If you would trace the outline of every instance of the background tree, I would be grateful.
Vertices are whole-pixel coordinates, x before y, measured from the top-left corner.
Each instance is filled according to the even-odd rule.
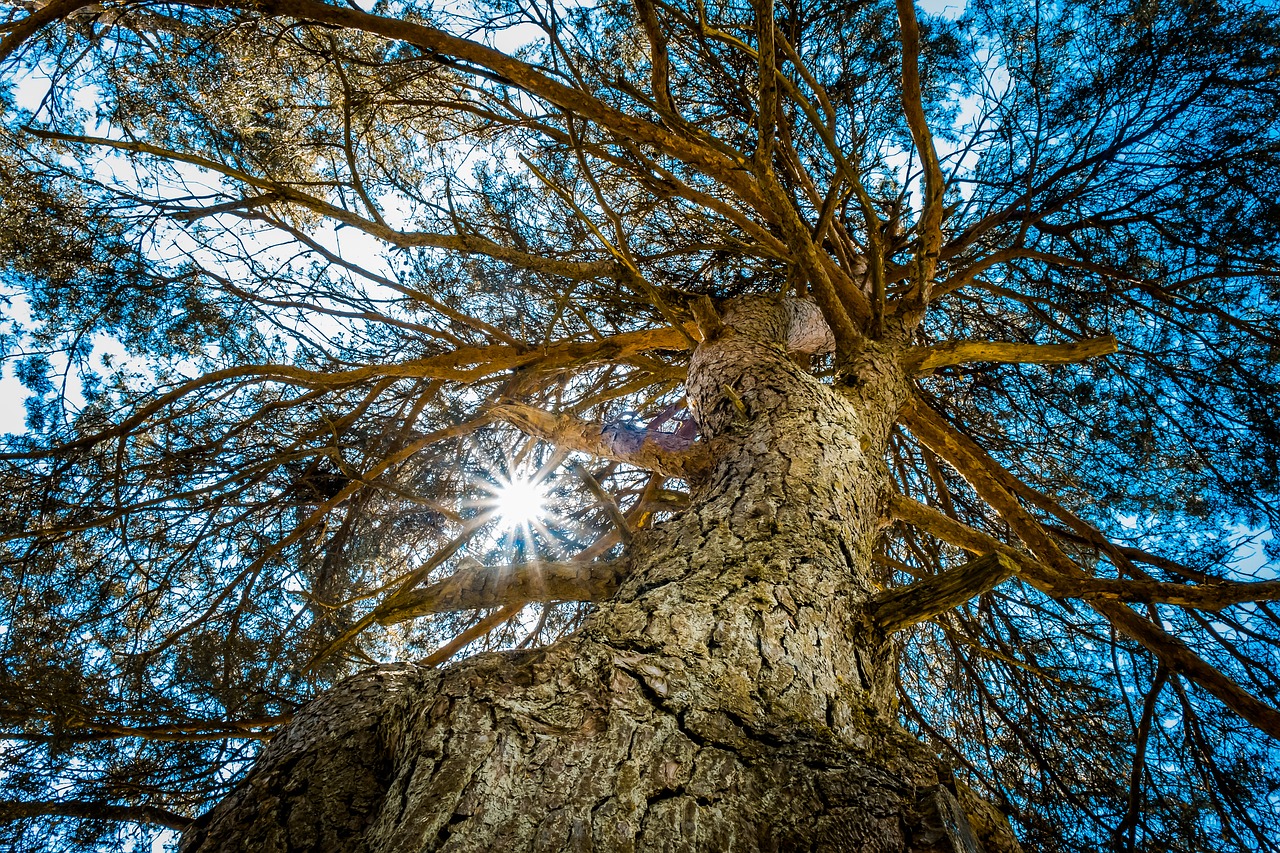
[[[947,804],[960,803],[988,848],[1002,837],[967,785],[1007,813],[1028,850],[1276,850],[1278,625],[1272,544],[1280,466],[1276,429],[1280,43],[1268,4],[1193,2],[962,3],[940,15],[882,2],[329,5],[318,1],[52,3],[10,6],[0,51],[8,60],[0,231],[9,315],[2,353],[28,391],[25,429],[3,451],[3,811],[15,850],[127,845],[163,826],[181,830],[245,775],[262,741],[286,726],[269,763],[303,756],[313,722],[286,727],[303,703],[371,662],[419,660],[339,687],[310,714],[356,721],[374,707],[390,731],[413,732],[404,708],[472,677],[489,686],[564,676],[531,742],[593,732],[587,665],[629,704],[598,719],[665,735],[633,743],[637,803],[588,803],[650,841],[690,808],[705,833],[730,793],[697,791],[703,778],[775,780],[790,761],[791,802],[736,819],[785,825],[822,773],[872,767],[937,791],[938,802],[894,806],[879,835],[920,850],[942,842]],[[737,618],[678,673],[671,660],[713,590]],[[480,813],[457,798],[423,820],[439,844],[484,838]],[[717,728],[691,714],[734,709],[707,667],[748,665],[761,660],[730,724]],[[753,490],[773,468],[809,472],[809,502]],[[561,845],[586,834],[571,801],[532,830]],[[390,757],[344,820],[366,820],[401,769]],[[508,485],[534,481],[545,503],[535,520],[514,524]],[[513,647],[546,653],[478,659],[438,679],[427,670],[467,650]],[[769,679],[785,665],[815,685],[803,702]],[[700,535],[720,528],[768,553],[745,558]],[[886,722],[893,716],[949,762],[961,784]],[[709,771],[706,756],[756,743],[758,757]],[[349,744],[380,757],[386,731],[359,730]],[[669,624],[660,642],[628,620],[639,612]],[[444,727],[469,730],[464,696]],[[854,817],[820,832],[872,832]]]

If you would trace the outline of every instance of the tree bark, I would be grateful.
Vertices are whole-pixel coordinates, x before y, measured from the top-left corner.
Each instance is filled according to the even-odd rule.
[[[676,519],[639,534],[630,546],[631,573],[613,598],[602,604],[579,633],[544,650],[481,654],[442,671],[411,664],[378,667],[355,676],[312,703],[271,743],[243,783],[185,834],[183,851],[201,851],[784,850],[947,851],[1017,850],[1007,823],[952,778],[939,759],[895,723],[894,660],[869,606],[879,589],[870,553],[882,524],[888,479],[882,452],[908,388],[899,353],[869,342],[849,371],[854,380],[838,391],[803,372],[788,354],[828,346],[830,334],[815,332],[816,312],[806,303],[754,297],[731,304],[714,336],[701,343],[690,364],[688,392],[712,458],[708,475],[694,487],[692,506]]]

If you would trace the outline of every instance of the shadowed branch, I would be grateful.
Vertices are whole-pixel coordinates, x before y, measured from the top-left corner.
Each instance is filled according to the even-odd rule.
[[[22,802],[0,802],[0,823],[42,816],[56,816],[105,821],[124,821],[165,826],[177,830],[183,830],[192,823],[192,819],[158,807],[142,805],[134,806],[78,801],[26,801]]]
[[[868,605],[871,617],[876,626],[887,635],[933,618],[991,589],[1018,572],[1018,565],[1009,557],[996,550],[958,567],[908,585],[888,590],[875,597]]]

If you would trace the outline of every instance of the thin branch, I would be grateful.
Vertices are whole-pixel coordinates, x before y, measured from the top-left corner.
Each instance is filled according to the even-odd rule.
[[[194,819],[154,806],[140,805],[136,806],[120,805],[98,802],[74,801],[0,801],[0,822],[9,822],[34,817],[55,816],[115,822],[129,822],[158,825],[177,830],[185,830]]]
[[[914,142],[924,167],[925,197],[918,229],[919,239],[915,260],[916,271],[913,289],[920,305],[928,301],[931,282],[939,257],[942,242],[941,227],[943,216],[943,176],[931,133],[924,113],[919,65],[920,51],[920,32],[915,13],[914,0],[895,0],[902,34],[902,102],[905,116]]]
[[[1114,832],[1113,839],[1124,842],[1126,851],[1135,851],[1135,836],[1140,816],[1143,782],[1145,774],[1145,760],[1149,741],[1152,730],[1158,696],[1167,682],[1169,674],[1168,669],[1163,664],[1158,667],[1152,686],[1145,696],[1143,710],[1136,734],[1136,748],[1130,776],[1130,789],[1126,814]]]
[[[488,633],[496,627],[514,616],[523,608],[524,604],[511,604],[484,618],[423,659],[419,663],[426,666],[435,666],[446,661],[463,648]]]
[[[583,465],[573,461],[570,467],[574,474],[579,478],[590,494],[596,499],[597,505],[603,507],[610,518],[620,540],[623,545],[629,545],[633,538],[634,534],[630,521],[621,510],[615,498],[606,491],[596,477]]]

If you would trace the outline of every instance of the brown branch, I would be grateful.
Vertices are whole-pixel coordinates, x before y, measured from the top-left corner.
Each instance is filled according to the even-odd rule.
[[[265,740],[273,736],[277,727],[288,722],[294,717],[291,713],[277,716],[238,720],[197,722],[137,727],[94,723],[84,724],[56,734],[31,734],[20,732],[0,733],[0,740],[24,741],[45,743],[60,742],[91,742],[130,738],[167,742],[198,742],[216,740],[243,739]]]
[[[52,450],[26,453],[0,454],[0,459],[32,458],[88,447],[133,431],[152,415],[187,395],[206,387],[234,380],[280,382],[304,387],[339,389],[378,379],[395,378],[428,378],[469,383],[493,373],[537,364],[549,369],[604,360],[626,359],[647,351],[661,349],[679,350],[687,347],[687,332],[668,327],[625,333],[595,341],[559,341],[538,349],[500,345],[458,348],[438,356],[392,364],[370,365],[350,370],[329,372],[310,370],[284,364],[244,365],[211,372],[183,384],[141,407],[119,424],[93,435],[64,444]]]
[[[906,408],[904,420],[922,442],[955,468],[1029,547],[1037,560],[1012,552],[1022,569],[1019,575],[1041,591],[1055,598],[1079,597],[1081,582],[1095,581],[1066,556],[1037,521],[1000,482],[1001,467],[968,438],[955,431],[935,412],[916,399]],[[1172,673],[1183,675],[1222,701],[1224,705],[1274,739],[1280,740],[1280,712],[1245,691],[1231,678],[1199,657],[1187,644],[1116,600],[1085,599],[1118,630],[1154,654]],[[899,497],[891,499],[893,513],[937,537],[978,554],[998,550],[1010,553],[1008,546],[922,505]]]
[[[528,405],[513,402],[498,405],[488,410],[492,416],[505,421],[527,433],[561,447],[583,452],[600,458],[623,462],[668,476],[689,480],[698,478],[710,464],[705,447],[677,434],[617,425],[602,425],[581,420],[568,415],[551,413]]]
[[[688,136],[671,131],[656,123],[621,111],[589,93],[561,83],[534,66],[487,46],[420,23],[367,13],[354,8],[332,5],[314,0],[260,0],[256,2],[227,2],[223,0],[195,0],[190,6],[210,8],[238,8],[363,31],[416,46],[431,56],[447,56],[486,70],[533,96],[590,121],[612,133],[654,146],[668,155],[704,173],[732,191],[768,220],[773,215],[749,174],[741,169],[742,163]]]
[[[928,302],[930,284],[938,261],[942,242],[941,227],[943,216],[943,177],[933,140],[924,112],[919,68],[920,46],[920,34],[913,0],[895,0],[902,34],[902,101],[904,112],[915,146],[924,165],[925,197],[918,230],[919,240],[915,261],[916,267],[914,289],[919,302]]]
[[[618,535],[623,545],[630,545],[633,539],[634,533],[629,520],[621,510],[615,498],[604,489],[598,479],[583,465],[573,461],[570,466],[573,472],[581,481],[590,494],[596,499],[597,505],[603,508],[609,516]]]
[[[913,398],[902,410],[902,420],[919,441],[953,467],[1005,521],[1038,559],[1056,571],[1043,579],[1053,592],[1059,589],[1054,585],[1063,577],[1080,571],[1037,521],[1005,486],[999,474],[1004,469],[970,439],[956,431],[945,419],[918,398]]]
[[[449,577],[422,589],[414,590],[394,598],[394,607],[379,608],[378,623],[385,626],[430,614],[558,601],[597,601],[610,597],[620,581],[625,567],[621,561],[593,563],[557,563],[536,561],[526,564],[490,567],[471,565],[460,569]]]
[[[418,663],[428,666],[435,666],[446,661],[463,648],[488,633],[494,628],[516,615],[524,605],[518,603],[508,605],[484,618],[452,639]]]
[[[1088,601],[1160,604],[1213,612],[1242,603],[1280,600],[1280,581],[1242,582],[1211,580],[1195,585],[1147,580],[1093,578],[1082,575],[1078,577],[1058,578],[1052,591],[1042,590],[1056,599],[1076,598]],[[888,502],[891,515],[966,551],[977,553],[999,550],[1036,576],[1052,573],[1052,569],[1028,555],[1018,551],[981,532],[918,502],[900,495],[893,495]]]
[[[178,830],[185,830],[194,819],[154,806],[141,805],[137,806],[119,805],[97,802],[73,801],[2,801],[0,805],[0,822],[8,822],[34,817],[57,816],[81,819],[117,822],[130,822],[159,825]]]
[[[1119,344],[1113,335],[1105,335],[1068,344],[1045,345],[1011,342],[983,341],[959,341],[908,349],[903,359],[904,368],[910,373],[923,373],[940,367],[975,362],[1055,364],[1074,363],[1116,352]]]
[[[200,207],[184,207],[169,210],[169,218],[181,222],[191,222],[201,218],[227,213],[240,213],[264,206],[272,205],[285,201],[284,197],[276,193],[269,192],[259,195],[230,200],[226,202]],[[80,137],[87,143],[89,138]]]
[[[9,34],[0,43],[0,62],[5,61],[29,38],[43,27],[55,21],[69,16],[78,10],[93,4],[97,0],[55,0],[35,10],[22,19],[3,28],[9,30]]]
[[[1017,573],[1019,567],[1011,558],[996,550],[961,566],[904,586],[888,590],[876,596],[868,605],[873,623],[887,635],[933,618],[991,589]]]
[[[757,120],[757,142],[754,158],[758,164],[764,164],[772,159],[775,148],[778,114],[778,86],[774,40],[775,29],[773,0],[753,0],[752,5],[756,21],[756,30],[758,42],[757,55],[758,84],[759,92]]]
[[[718,312],[708,296],[699,294],[689,305],[690,312],[693,316],[699,332],[704,343],[716,340],[723,333],[723,325]]]
[[[1138,822],[1141,804],[1141,795],[1145,770],[1145,760],[1155,714],[1157,699],[1168,679],[1169,672],[1165,666],[1161,665],[1157,669],[1152,686],[1145,696],[1142,713],[1136,734],[1136,748],[1130,776],[1130,788],[1126,813],[1120,824],[1113,833],[1113,838],[1124,840],[1129,851],[1135,851],[1134,835]]]
[[[781,184],[771,163],[756,163],[755,170],[763,193],[775,211],[792,260],[807,277],[811,287],[811,295],[820,308],[835,338],[838,353],[845,354],[856,351],[861,337],[853,317],[863,323],[870,315],[870,306],[865,297],[830,259],[823,254],[813,242],[810,228],[796,209],[793,201]],[[851,316],[850,307],[857,309]]]
[[[1280,600],[1280,581],[1247,582],[1213,581],[1192,586],[1176,583],[1145,580],[1083,578],[1075,582],[1072,596],[1091,601],[1113,601],[1129,603],[1168,604],[1190,609],[1214,612],[1243,603]]]
[[[636,0],[635,5],[647,38],[650,44],[651,84],[652,95],[660,115],[671,122],[679,122],[671,98],[669,80],[670,66],[667,37],[659,21],[652,0]]]
[[[527,157],[519,155],[520,161],[552,192],[564,202],[612,255],[621,267],[619,279],[624,283],[637,286],[639,290],[671,325],[685,334],[690,349],[696,348],[698,342],[688,333],[657,290],[639,268],[627,243],[627,230],[620,218],[607,201],[587,162],[578,134],[572,132],[572,121],[569,121],[570,137],[584,177],[593,190],[597,203],[614,228],[615,238],[611,242],[590,217],[577,203],[572,193],[550,178]]]
[[[1121,271],[1105,265],[1081,259],[1020,247],[1012,247],[995,252],[975,262],[955,273],[944,282],[940,283],[933,291],[932,298],[938,298],[970,284],[984,271],[994,266],[1016,260],[1031,260],[1040,261],[1052,265],[1092,272],[1098,275],[1135,284],[1142,284],[1141,280],[1129,276]]]
[[[405,248],[428,247],[468,254],[483,255],[523,269],[576,280],[613,276],[616,270],[613,261],[569,261],[521,251],[473,233],[448,233],[401,231],[392,228],[382,221],[375,221],[284,184],[240,170],[210,158],[136,141],[62,133],[27,127],[23,131],[41,139],[102,147],[143,154],[177,162],[184,162],[234,179],[257,189],[261,195],[204,208],[183,208],[172,215],[178,221],[188,221],[211,214],[241,211],[270,204],[291,203],[360,231],[396,247]]]

